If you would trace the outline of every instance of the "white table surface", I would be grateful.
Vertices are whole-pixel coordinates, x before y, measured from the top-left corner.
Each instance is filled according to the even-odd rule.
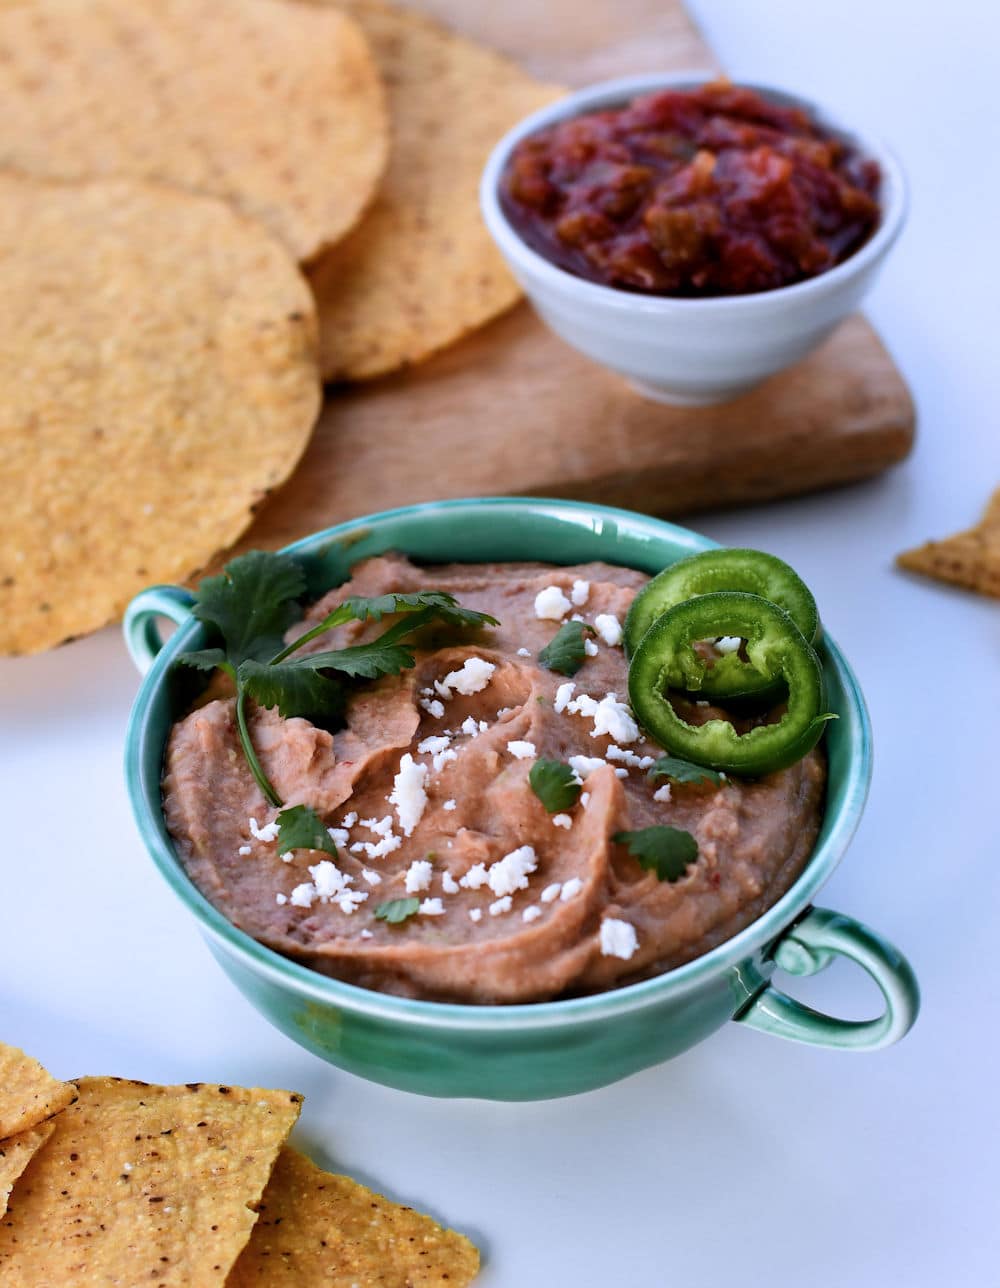
[[[1000,10],[986,1],[863,0],[695,0],[694,10],[732,73],[790,85],[876,127],[897,148],[912,180],[912,220],[871,299],[870,311],[912,385],[919,411],[919,443],[911,461],[882,479],[835,493],[701,519],[698,526],[720,541],[768,547],[793,562],[816,591],[826,623],[855,665],[871,706],[878,753],[871,802],[851,853],[823,893],[821,902],[863,918],[909,953],[923,984],[924,1014],[903,1044],[877,1055],[840,1054],[796,1046],[731,1026],[674,1062],[582,1098],[524,1105],[433,1101],[374,1086],[329,1067],[274,1031],[228,983],[142,851],[122,788],[121,743],[136,680],[116,629],[40,657],[0,661],[0,760],[4,845],[0,891],[0,1037],[29,1049],[60,1076],[105,1072],[167,1082],[195,1079],[292,1087],[307,1093],[297,1140],[325,1164],[345,1170],[470,1232],[487,1250],[481,1288],[656,1288],[660,1285],[843,1288],[991,1285],[1000,1282],[997,1176],[999,789],[995,727],[1000,695],[1000,606],[894,572],[891,558],[900,548],[972,523],[1000,475],[1000,363],[996,319],[1000,179],[997,95]],[[874,1005],[873,989],[846,966],[795,987],[813,1003],[858,1018]]]

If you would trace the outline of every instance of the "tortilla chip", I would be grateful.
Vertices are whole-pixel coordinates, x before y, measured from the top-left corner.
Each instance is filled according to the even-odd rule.
[[[283,248],[264,228],[214,199],[119,179],[75,186],[0,174],[0,508],[5,520],[0,552],[0,653],[34,652],[103,625],[119,614],[132,595],[151,582],[184,581],[245,529],[259,500],[290,473],[308,442],[320,403],[313,306],[307,285]]]
[[[340,1288],[465,1288],[479,1270],[479,1253],[466,1237],[438,1226],[431,1218],[387,1200],[348,1178],[325,1173],[297,1151],[283,1148],[261,1204],[258,1222],[228,1281],[227,1288],[278,1288],[282,1286]]]
[[[319,305],[321,366],[325,379],[365,379],[423,359],[513,305],[521,293],[481,219],[478,200],[479,175],[494,144],[519,119],[557,97],[562,92],[534,80],[507,59],[446,30],[412,12],[368,0],[350,0],[346,7],[363,28],[388,88],[392,135],[389,169],[373,205],[357,229],[309,270]]]
[[[945,582],[951,583],[1000,599],[1000,488],[993,495],[980,523],[973,528],[940,541],[932,541],[896,556],[899,566]]]
[[[123,176],[167,182],[220,197],[267,225],[301,261],[334,243],[352,227],[374,193],[387,159],[388,125],[380,79],[358,25],[337,10],[269,0],[40,0],[0,10],[0,166],[60,180]]]
[[[14,1190],[6,1217],[0,1223],[0,1284],[149,1284],[166,1288],[223,1286],[230,1268],[249,1237],[258,1204],[279,1151],[298,1116],[302,1097],[290,1092],[199,1084],[165,1087],[112,1078],[86,1078],[78,1081],[79,1100],[54,1120],[54,1134],[27,1167]]]
[[[21,1133],[42,1122],[72,1103],[77,1094],[74,1084],[61,1082],[50,1075],[40,1063],[17,1048],[0,1042],[0,1139]]]
[[[47,1141],[55,1129],[55,1123],[50,1120],[0,1141],[0,1218],[6,1213],[11,1193],[16,1182],[37,1150]]]

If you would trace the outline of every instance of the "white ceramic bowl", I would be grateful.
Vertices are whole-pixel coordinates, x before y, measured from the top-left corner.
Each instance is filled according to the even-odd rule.
[[[797,361],[819,345],[846,315],[856,308],[901,229],[906,211],[905,181],[899,164],[883,146],[807,100],[769,86],[740,81],[774,101],[806,108],[820,124],[853,144],[860,153],[877,161],[881,170],[881,223],[866,243],[840,265],[804,282],[754,294],[696,299],[643,295],[587,281],[556,266],[530,248],[508,222],[499,202],[499,182],[515,147],[522,139],[556,122],[592,111],[624,104],[635,96],[666,88],[693,88],[714,78],[710,71],[624,77],[580,90],[526,118],[503,137],[492,152],[481,179],[480,198],[485,221],[507,262],[544,321],[563,339],[589,357],[621,374],[646,396],[668,403],[695,405],[729,400]]]

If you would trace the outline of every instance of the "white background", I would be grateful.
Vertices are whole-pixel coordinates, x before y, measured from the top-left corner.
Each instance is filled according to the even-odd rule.
[[[4,848],[0,902],[0,1037],[26,1047],[62,1076],[107,1072],[166,1082],[197,1079],[291,1087],[307,1093],[297,1140],[316,1156],[477,1236],[489,1258],[482,1288],[739,1286],[857,1288],[998,1284],[998,1005],[1000,609],[997,603],[904,576],[891,567],[896,550],[971,524],[1000,476],[1000,349],[997,342],[1000,182],[1000,8],[983,0],[836,0],[694,0],[695,13],[731,73],[796,88],[873,127],[897,148],[912,181],[912,219],[871,299],[870,311],[909,380],[919,409],[919,442],[912,460],[879,481],[817,497],[699,520],[698,526],[720,541],[768,547],[793,562],[817,592],[825,621],[854,663],[871,705],[878,754],[872,797],[857,841],[821,901],[865,919],[909,953],[924,987],[924,1014],[902,1045],[877,1055],[838,1054],[794,1046],[731,1026],[675,1062],[583,1098],[525,1105],[430,1101],[370,1085],[327,1066],[272,1030],[231,987],[142,852],[122,789],[120,745],[136,680],[115,629],[41,657],[0,662],[0,771]],[[848,967],[796,985],[816,1005],[860,1017],[875,1000]]]

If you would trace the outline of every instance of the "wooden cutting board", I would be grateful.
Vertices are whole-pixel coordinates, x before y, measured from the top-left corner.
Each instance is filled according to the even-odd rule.
[[[732,403],[706,408],[671,408],[642,398],[623,382],[563,344],[523,305],[412,371],[331,392],[313,440],[292,480],[265,501],[240,547],[273,548],[343,519],[416,501],[467,495],[514,493],[576,497],[668,515],[795,494],[867,477],[906,457],[913,443],[914,413],[908,390],[884,347],[863,317],[851,317],[812,357]],[[505,0],[500,4],[471,4],[466,0],[423,0],[413,6],[510,55],[541,77],[575,86],[615,75],[652,70],[718,68],[679,0]]]

